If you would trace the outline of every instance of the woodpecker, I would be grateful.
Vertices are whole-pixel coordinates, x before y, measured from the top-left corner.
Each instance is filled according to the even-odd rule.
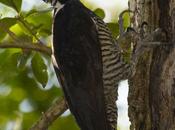
[[[49,0],[55,8],[54,20],[53,25],[53,50],[54,68],[59,81],[63,89],[64,94],[71,112],[74,116],[81,130],[115,130],[117,122],[117,109],[116,105],[118,84],[121,80],[127,79],[132,73],[130,65],[124,62],[120,48],[116,41],[112,36],[111,32],[101,18],[100,18],[87,8],[78,0]],[[48,2],[47,0],[44,1]]]

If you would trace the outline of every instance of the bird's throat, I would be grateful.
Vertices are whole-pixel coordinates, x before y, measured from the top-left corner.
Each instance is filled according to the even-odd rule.
[[[64,6],[64,4],[61,4],[58,0],[56,3],[52,3],[52,4],[56,11],[55,13],[58,13]]]

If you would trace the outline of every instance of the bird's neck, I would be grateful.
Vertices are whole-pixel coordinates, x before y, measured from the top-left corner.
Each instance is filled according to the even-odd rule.
[[[54,7],[58,9],[63,6],[64,6],[64,4],[58,1],[52,5],[54,6]]]
[[[52,1],[52,5],[56,10],[56,12],[60,11],[60,8],[61,10],[64,6],[65,5],[69,2],[72,1],[80,1],[78,0],[54,0]]]
[[[64,3],[68,0],[51,0],[51,5],[55,7],[58,7],[59,5],[66,4]]]

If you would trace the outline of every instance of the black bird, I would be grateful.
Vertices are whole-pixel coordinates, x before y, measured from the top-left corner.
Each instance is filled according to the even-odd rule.
[[[55,8],[55,12],[53,26],[53,55],[55,60],[54,65],[55,71],[63,89],[65,97],[68,103],[70,110],[74,116],[81,130],[115,130],[117,122],[117,109],[115,101],[117,100],[117,90],[119,81],[123,79],[127,79],[131,73],[131,69],[130,65],[126,64],[123,59],[120,48],[114,39],[106,24],[104,23],[102,19],[97,16],[91,11],[87,8],[78,0],[49,0]],[[59,7],[56,5],[60,5]]]

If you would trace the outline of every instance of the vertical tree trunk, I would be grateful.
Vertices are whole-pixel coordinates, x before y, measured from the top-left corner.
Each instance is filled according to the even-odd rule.
[[[154,48],[144,53],[141,57],[137,66],[137,70],[135,76],[131,79],[129,81],[130,88],[129,89],[128,104],[129,102],[129,115],[131,123],[131,130],[175,130],[175,47],[171,46],[161,45]],[[150,25],[150,32],[154,31],[158,27],[162,28],[166,30],[169,42],[175,45],[175,0],[130,0],[130,4],[131,10],[135,11],[134,19],[135,18],[133,26],[138,29],[142,22],[145,21]]]

